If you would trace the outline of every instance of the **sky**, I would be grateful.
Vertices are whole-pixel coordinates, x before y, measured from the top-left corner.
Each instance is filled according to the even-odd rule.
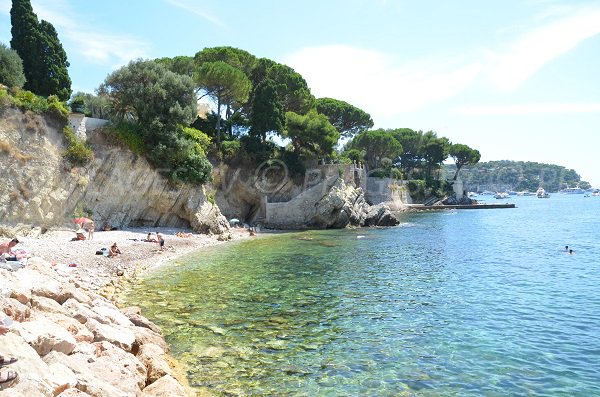
[[[600,1],[556,0],[316,0],[290,1],[274,0],[133,0],[127,1],[31,0],[35,13],[55,26],[69,59],[73,91],[93,92],[111,72],[133,60],[194,54],[206,47],[233,46],[290,66],[303,75],[315,97],[332,97],[355,105],[372,115],[376,128],[411,128],[415,130],[434,131],[456,143],[463,143],[479,150],[483,160],[520,160],[558,164],[575,170],[595,187],[600,187],[600,105]],[[8,45],[11,39],[10,0],[0,0],[0,42]]]

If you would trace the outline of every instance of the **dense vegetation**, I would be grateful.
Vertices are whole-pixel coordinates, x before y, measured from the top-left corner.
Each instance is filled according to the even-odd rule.
[[[578,186],[585,189],[590,188],[590,183],[581,180],[580,176],[573,170],[557,165],[533,162],[513,161],[504,160],[480,163],[472,167],[464,167],[461,173],[461,178],[470,190],[502,190],[506,189],[518,191],[536,191],[540,186],[549,191],[557,191],[564,188]],[[456,166],[448,165],[445,170],[449,174],[454,173]]]
[[[11,46],[18,54],[22,61],[23,69],[26,80],[24,88],[38,95],[46,97],[54,94],[62,101],[68,100],[71,95],[71,82],[67,69],[69,65],[66,54],[59,39],[56,31],[52,24],[44,20],[39,21],[31,6],[30,0],[13,0],[10,12],[12,27],[11,31],[12,35]]]
[[[20,88],[24,85],[26,80],[23,71],[23,66],[22,61],[17,52],[7,47],[2,43],[0,43],[0,83],[8,87],[15,87]]]

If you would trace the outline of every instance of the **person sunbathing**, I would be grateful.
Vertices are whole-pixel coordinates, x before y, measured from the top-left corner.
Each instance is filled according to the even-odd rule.
[[[9,256],[14,254],[12,250],[12,248],[18,244],[19,240],[16,238],[13,239],[5,242],[1,244],[0,245],[0,254],[8,254]]]
[[[152,233],[148,233],[146,239],[142,241],[147,242],[157,242],[157,240],[153,238],[152,237]]]
[[[111,247],[109,251],[109,257],[114,257],[121,254],[121,252],[119,248],[117,247],[117,243],[115,242]]]
[[[178,237],[187,238],[192,237],[192,233],[177,232],[176,235]]]

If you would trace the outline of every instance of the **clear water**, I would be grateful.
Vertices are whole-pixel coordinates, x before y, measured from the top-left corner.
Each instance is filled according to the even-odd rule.
[[[220,246],[183,259],[154,273],[131,291],[128,300],[141,305],[146,315],[162,326],[175,355],[186,364],[191,384],[208,396],[600,396],[600,197],[553,195],[550,199],[514,198],[517,209],[481,210],[409,214],[397,228],[307,232],[261,237],[257,240]],[[576,251],[572,256],[563,251],[567,244]]]

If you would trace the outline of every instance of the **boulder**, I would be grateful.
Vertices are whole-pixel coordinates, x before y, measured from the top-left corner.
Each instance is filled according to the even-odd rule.
[[[124,312],[130,322],[134,324],[135,326],[147,328],[158,334],[162,334],[162,330],[155,324],[140,314]]]
[[[122,326],[102,324],[94,319],[89,319],[85,324],[88,329],[93,333],[95,342],[107,341],[124,350],[130,352],[135,341],[136,340],[135,335],[131,330]]]
[[[400,223],[396,217],[392,214],[388,206],[384,204],[379,204],[369,208],[368,212],[364,221],[364,226],[395,226]]]
[[[19,380],[17,384],[7,390],[0,392],[0,396],[50,396],[54,395],[54,391],[61,386],[62,379],[53,380],[54,375],[49,369],[46,363],[41,359],[36,351],[19,335],[11,331],[4,336],[0,337],[0,351],[2,355],[9,357],[14,357],[19,360],[10,366],[10,370],[16,371],[19,375]]]
[[[52,351],[61,352],[65,354],[70,354],[73,350],[76,344],[75,338],[66,330],[60,326],[44,317],[41,317],[33,321],[22,323],[15,327],[15,331],[28,343],[33,347],[41,357]]]
[[[67,314],[67,311],[56,301],[52,299],[41,296],[36,296],[34,295],[31,300],[31,305],[34,310],[48,314],[57,314],[57,313],[65,315]]]
[[[75,388],[69,388],[58,395],[57,397],[93,397],[88,394]]]
[[[186,397],[187,395],[182,387],[173,377],[169,375],[164,376],[148,386],[144,389],[141,395],[143,397]]]
[[[71,317],[61,314],[55,314],[52,318],[55,323],[60,326],[66,330],[75,338],[76,342],[86,342],[90,343],[94,341],[94,336],[92,332],[88,330],[85,326],[75,319]]]
[[[5,314],[10,317],[15,321],[21,322],[26,321],[30,318],[31,312],[30,308],[21,303],[17,300],[12,298],[0,298],[0,310],[4,311]]]
[[[135,340],[132,350],[132,354],[137,354],[140,348],[144,345],[149,343],[157,345],[166,352],[168,352],[169,348],[162,336],[147,328],[134,326],[130,329],[134,332]]]
[[[66,309],[67,313],[81,323],[84,324],[90,319],[94,319],[99,322],[106,324],[110,323],[109,319],[104,318],[96,312],[92,311],[89,305],[81,303],[74,299],[69,299],[61,305]]]
[[[150,384],[166,375],[171,375],[173,374],[168,362],[165,358],[165,351],[160,346],[149,343],[142,345],[138,353],[137,357],[147,370],[147,379],[146,383]]]
[[[134,324],[115,306],[103,300],[97,299],[93,301],[91,310],[97,314],[100,318],[108,319],[111,323],[127,327]]]

